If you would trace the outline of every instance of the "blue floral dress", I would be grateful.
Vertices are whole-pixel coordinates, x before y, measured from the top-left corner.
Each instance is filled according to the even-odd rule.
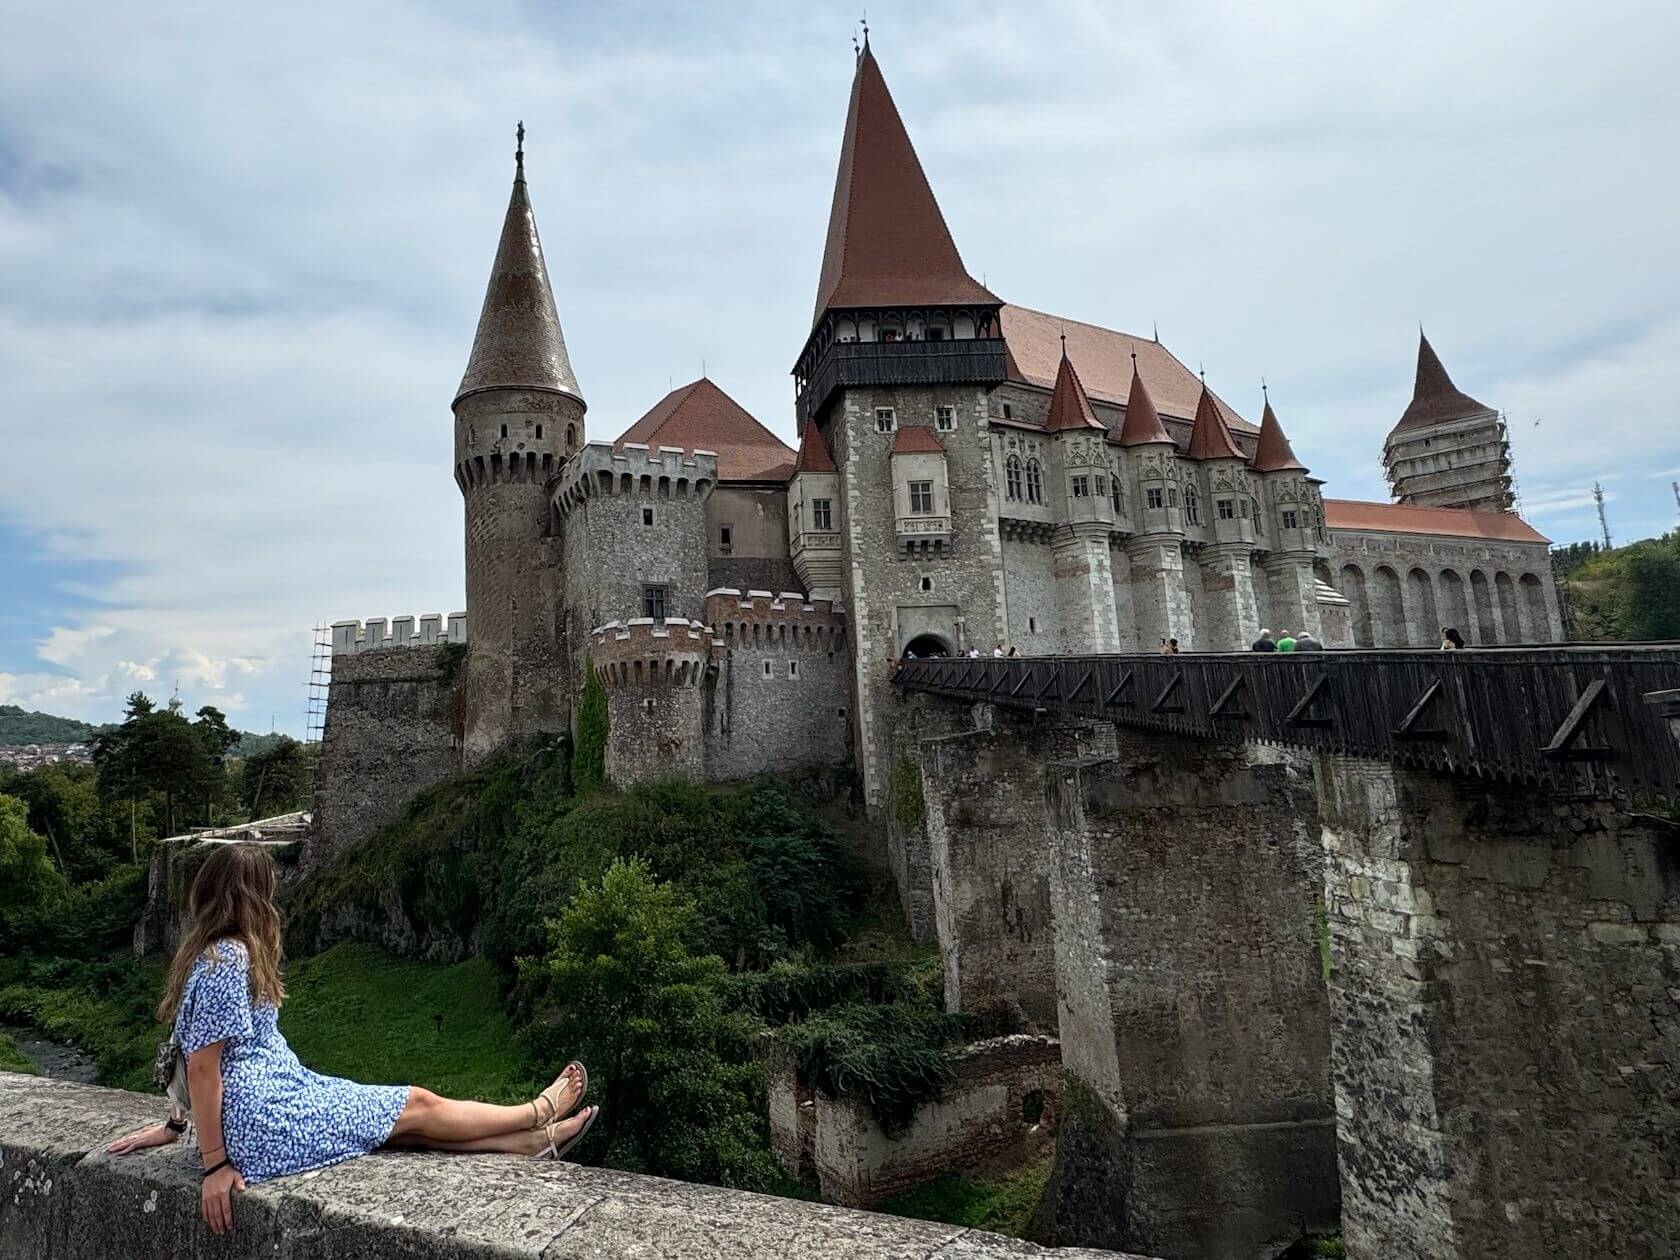
[[[305,1070],[278,1029],[278,1007],[253,1002],[248,985],[248,958],[244,943],[230,937],[216,941],[197,961],[188,978],[174,1028],[182,1053],[190,1054],[219,1041],[224,1042],[221,1065],[223,1087],[222,1126],[226,1155],[248,1184],[330,1165],[367,1153],[385,1143],[408,1099],[409,1086],[367,1086]]]

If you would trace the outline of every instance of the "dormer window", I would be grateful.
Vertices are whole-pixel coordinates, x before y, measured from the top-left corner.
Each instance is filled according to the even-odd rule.
[[[875,425],[877,433],[893,433],[896,428],[896,414],[894,409],[890,407],[877,407],[875,411]]]

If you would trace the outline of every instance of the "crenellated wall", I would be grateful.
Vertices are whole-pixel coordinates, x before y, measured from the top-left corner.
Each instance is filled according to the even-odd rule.
[[[590,660],[608,697],[608,739],[605,758],[607,780],[624,787],[641,780],[677,777],[701,780],[705,777],[705,695],[717,646],[711,631],[700,622],[672,616],[661,623],[647,617],[609,623],[593,630]]]
[[[706,727],[706,778],[729,782],[758,774],[847,767],[852,762],[850,644],[848,620],[842,607],[827,600],[809,600],[800,592],[719,588],[706,593],[705,616],[719,646],[714,654],[717,669],[709,691]]]
[[[120,1158],[102,1152],[107,1141],[160,1117],[160,1098],[0,1072],[0,1255],[9,1260],[517,1260],[1036,1260],[1127,1260],[1109,1251],[1050,1251],[981,1231],[597,1168],[511,1156],[380,1152],[314,1173],[266,1182],[234,1197],[232,1234],[217,1239],[200,1221],[197,1155],[187,1143]]]

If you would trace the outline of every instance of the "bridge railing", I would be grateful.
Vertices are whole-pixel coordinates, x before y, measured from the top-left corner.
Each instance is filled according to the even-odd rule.
[[[1680,748],[1646,695],[1680,687],[1680,643],[1642,645],[1537,647],[1446,652],[1417,650],[933,659],[901,661],[892,680],[900,689],[1057,714],[1095,718],[1194,737],[1282,744],[1317,751],[1379,758],[1486,777],[1599,793],[1608,790],[1680,795]]]

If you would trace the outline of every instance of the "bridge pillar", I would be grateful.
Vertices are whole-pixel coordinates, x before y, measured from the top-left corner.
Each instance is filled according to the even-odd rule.
[[[1337,1183],[1326,998],[1317,930],[1321,867],[1311,785],[1297,759],[1257,749],[1120,729],[1117,758],[1086,758],[1052,767],[1046,797],[1055,850],[1051,876],[1061,1046],[1069,1081],[1045,1211],[1056,1243],[1123,1248],[1166,1257],[1224,1258],[1276,1254],[1307,1229],[1336,1227]]]
[[[1039,723],[991,706],[975,706],[977,728],[921,739],[918,749],[931,921],[943,964],[946,1009],[974,1012],[999,1003],[1017,1006],[1031,1024],[1054,1033],[1057,1021],[1055,944],[1050,883],[1051,841],[1044,808],[1047,763],[1113,748],[1114,726],[1073,720]]]
[[[1680,1248],[1680,1151],[1673,1136],[1680,1131],[1680,853],[1671,827],[1620,811],[1611,803],[1323,754],[1316,764],[1331,952],[1332,1060],[1338,1117],[1344,1239],[1349,1257],[1386,1260],[1569,1256],[1668,1256]]]

